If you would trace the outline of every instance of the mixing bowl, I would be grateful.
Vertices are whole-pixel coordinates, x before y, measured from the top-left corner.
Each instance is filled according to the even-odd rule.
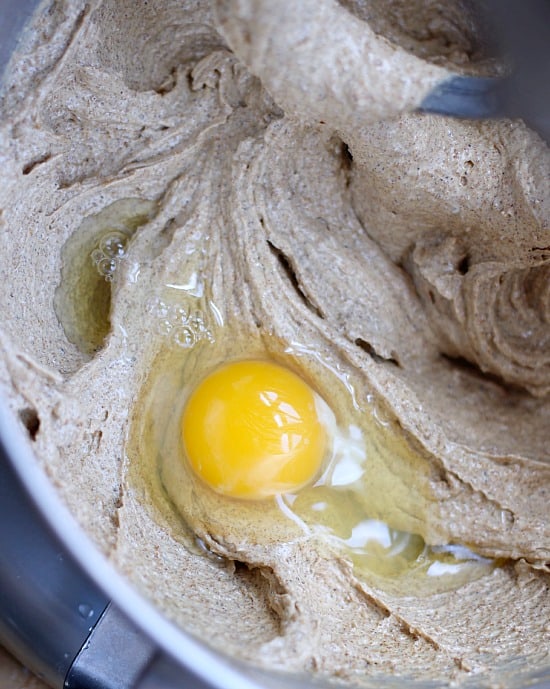
[[[22,662],[54,688],[81,689],[266,689],[274,688],[299,689],[328,686],[308,678],[266,673],[218,653],[174,626],[132,588],[95,547],[63,505],[34,457],[21,425],[12,410],[0,399],[0,642]],[[3,0],[0,7],[0,74],[4,70],[28,19],[39,4],[34,0]],[[548,689],[550,682],[544,679],[544,672],[537,672],[530,685]],[[404,685],[400,679],[388,677],[383,684],[388,688]],[[413,684],[416,689],[438,684]]]

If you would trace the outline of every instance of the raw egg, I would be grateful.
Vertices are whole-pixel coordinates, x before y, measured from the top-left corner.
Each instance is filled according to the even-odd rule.
[[[237,498],[258,499],[298,490],[312,481],[318,475],[327,453],[328,435],[322,420],[322,406],[319,397],[304,380],[288,368],[267,360],[242,360],[228,363],[206,376],[192,392],[184,408],[181,423],[183,445],[186,457],[196,474],[216,492]]]
[[[316,350],[294,342],[290,345],[243,331],[233,323],[226,323],[208,297],[193,297],[185,290],[170,285],[150,309],[159,318],[159,334],[166,344],[151,365],[152,377],[144,392],[131,452],[136,459],[134,478],[143,486],[172,526],[180,518],[196,540],[189,545],[204,554],[211,543],[229,544],[230,548],[268,549],[279,544],[310,540],[311,547],[349,561],[357,578],[388,591],[408,590],[422,596],[453,589],[490,572],[496,564],[456,544],[428,545],[415,527],[438,522],[432,499],[429,463],[387,410],[361,389],[361,381],[332,361],[325,361]],[[174,336],[185,328],[192,328],[193,337]]]

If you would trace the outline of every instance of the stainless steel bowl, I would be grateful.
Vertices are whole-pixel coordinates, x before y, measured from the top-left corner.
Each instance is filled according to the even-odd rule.
[[[33,455],[19,421],[0,399],[0,641],[21,661],[53,687],[71,689],[301,689],[330,686],[307,678],[265,673],[217,653],[170,623],[129,585],[100,553],[61,503]],[[4,71],[27,21],[39,3],[35,0],[2,0],[0,8],[0,75]],[[550,682],[540,674],[529,685],[550,689]],[[403,686],[402,679],[388,677],[384,687]],[[410,684],[418,689],[426,685]]]

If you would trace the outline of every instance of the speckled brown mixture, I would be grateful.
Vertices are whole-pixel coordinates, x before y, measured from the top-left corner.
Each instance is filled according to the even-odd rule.
[[[379,686],[380,676],[438,681],[438,686],[514,686],[550,668],[550,523],[547,516],[550,485],[550,153],[545,143],[519,121],[462,122],[419,114],[414,109],[432,87],[454,71],[485,71],[466,4],[431,0],[412,3],[320,0],[232,0],[202,1],[60,0],[46,4],[12,66],[0,103],[0,253],[2,260],[0,390],[21,423],[38,458],[74,515],[121,571],[171,619],[217,648],[268,668],[335,678],[363,686]],[[263,355],[285,361],[314,385],[343,424],[351,418],[375,447],[367,453],[364,511],[433,545],[461,543],[498,564],[454,587],[408,586],[409,579],[359,576],[350,559],[270,506],[227,502],[169,466],[157,472],[164,436],[173,428],[174,397],[202,371],[229,357]]]
[[[21,667],[14,658],[7,654],[4,650],[0,648],[0,686],[12,689],[45,689],[46,686],[40,680],[34,676],[27,670]]]

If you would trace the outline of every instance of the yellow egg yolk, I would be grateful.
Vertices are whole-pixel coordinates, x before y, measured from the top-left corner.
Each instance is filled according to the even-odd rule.
[[[319,471],[327,450],[327,433],[319,418],[314,391],[298,376],[283,366],[264,360],[244,360],[226,364],[206,377],[191,394],[184,409],[181,423],[184,452],[194,471],[215,491],[230,496],[249,499],[259,499],[296,490],[312,481]]]

